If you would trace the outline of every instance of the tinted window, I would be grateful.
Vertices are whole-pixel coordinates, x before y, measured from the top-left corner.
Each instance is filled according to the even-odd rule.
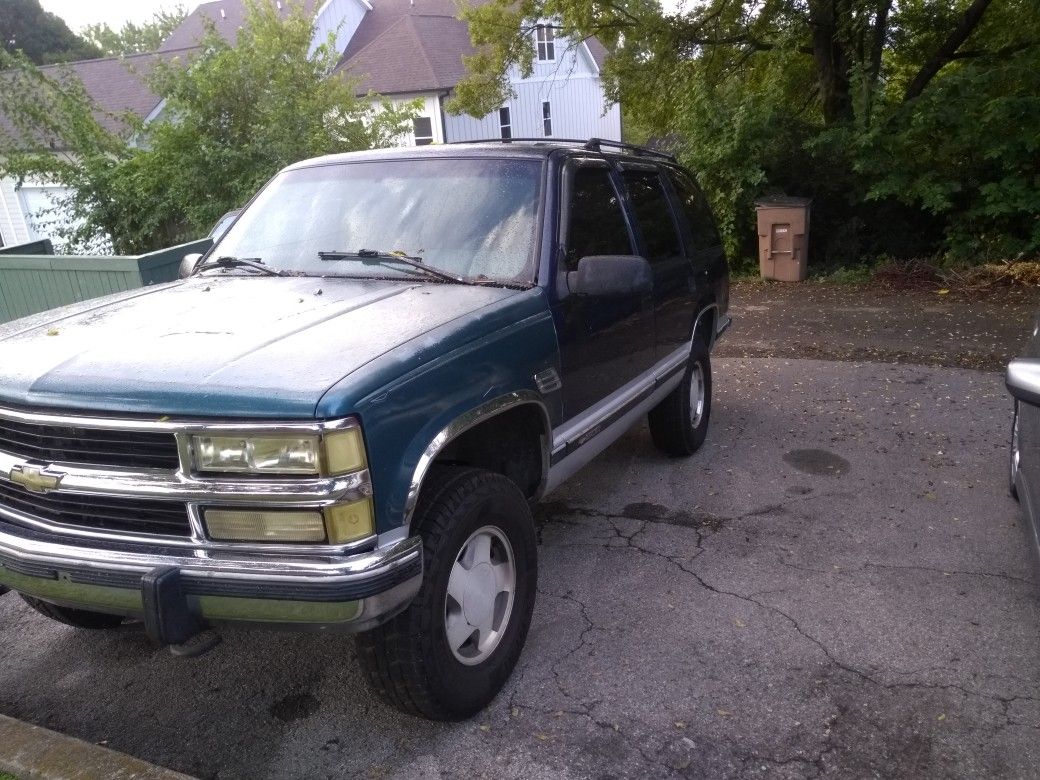
[[[582,257],[594,255],[632,255],[631,241],[619,199],[611,181],[608,168],[599,166],[578,166],[573,172],[569,214],[566,260],[568,267],[573,269]]]
[[[527,159],[447,159],[423,158],[314,165],[280,173],[257,197],[214,248],[214,256],[260,257],[273,268],[320,274],[409,277],[417,274],[401,264],[319,260],[319,252],[370,250],[397,251],[422,258],[426,264],[466,277],[484,276],[505,281],[530,281],[533,276],[533,253],[541,177],[541,162]]]
[[[671,178],[679,197],[684,219],[684,234],[691,254],[718,249],[722,243],[708,203],[700,190],[683,176],[672,174]]]
[[[642,237],[645,245],[646,259],[652,263],[683,255],[682,248],[672,212],[659,174],[654,171],[625,171],[623,176]]]

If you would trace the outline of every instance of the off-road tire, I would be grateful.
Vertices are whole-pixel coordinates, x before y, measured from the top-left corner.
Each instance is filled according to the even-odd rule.
[[[682,380],[679,385],[654,408],[649,412],[648,419],[653,442],[660,451],[672,457],[688,457],[698,450],[706,438],[710,419],[712,386],[710,355],[708,347],[703,339],[695,338]],[[703,385],[703,411],[695,425],[691,412],[691,386],[699,367]]]
[[[399,711],[435,720],[454,721],[466,719],[483,709],[503,687],[520,656],[530,624],[537,586],[536,549],[537,541],[529,504],[519,488],[506,477],[480,469],[454,466],[436,466],[428,476],[415,515],[415,532],[423,538],[424,570],[422,588],[408,608],[388,622],[357,637],[356,644],[360,664],[372,692]],[[448,578],[463,546],[473,533],[484,526],[493,526],[504,534],[512,548],[516,578],[513,607],[499,643],[483,662],[467,666],[458,661],[448,644],[445,621]]]
[[[60,623],[80,629],[99,630],[113,629],[118,627],[125,621],[121,616],[67,607],[57,605],[22,594],[19,594],[28,605],[41,614]]]

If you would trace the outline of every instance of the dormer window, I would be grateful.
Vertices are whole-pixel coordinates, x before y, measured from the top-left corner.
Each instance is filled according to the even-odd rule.
[[[554,28],[546,25],[538,25],[535,29],[535,36],[538,61],[555,61],[555,43]]]

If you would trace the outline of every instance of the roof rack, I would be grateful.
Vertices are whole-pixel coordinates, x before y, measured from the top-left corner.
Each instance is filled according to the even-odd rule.
[[[591,151],[601,151],[601,146],[607,146],[629,152],[638,156],[649,156],[661,158],[676,162],[674,155],[640,146],[598,138],[591,138],[585,144],[585,148]]]
[[[511,138],[488,138],[449,142],[449,145],[456,145],[486,143],[502,143],[506,144],[515,142],[568,144],[577,145],[588,151],[601,152],[604,146],[630,153],[636,156],[658,157],[676,163],[676,158],[670,154],[630,144],[600,138],[578,139],[551,137],[515,137]]]

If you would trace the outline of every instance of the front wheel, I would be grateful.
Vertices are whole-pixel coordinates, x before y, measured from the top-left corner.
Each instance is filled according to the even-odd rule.
[[[537,581],[535,529],[528,502],[515,484],[504,477],[484,470],[461,467],[439,467],[430,474],[416,513],[417,531],[424,541],[424,577],[421,589],[409,607],[387,623],[357,637],[358,656],[368,684],[379,697],[401,711],[436,720],[462,720],[485,708],[507,681],[524,645],[534,605]]]
[[[667,455],[674,457],[690,456],[700,448],[706,437],[710,418],[712,385],[710,355],[707,344],[701,338],[695,338],[687,366],[680,384],[653,409],[648,416],[650,431],[655,446]]]

